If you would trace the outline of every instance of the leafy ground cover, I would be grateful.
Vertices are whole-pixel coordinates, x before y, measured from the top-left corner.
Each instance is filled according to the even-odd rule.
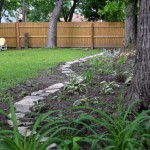
[[[76,75],[70,76],[70,82],[60,91],[55,94],[48,97],[44,103],[42,102],[37,103],[32,109],[33,113],[26,116],[23,120],[28,121],[35,122],[33,129],[31,126],[32,133],[27,139],[19,135],[16,124],[14,127],[15,132],[10,132],[11,135],[16,141],[11,141],[9,136],[4,135],[10,130],[1,131],[1,144],[9,149],[8,145],[13,145],[16,149],[20,150],[20,148],[35,150],[38,146],[40,150],[45,150],[49,144],[56,143],[58,147],[58,150],[97,150],[101,149],[120,150],[130,149],[147,150],[150,148],[149,140],[150,136],[149,119],[150,121],[149,111],[143,111],[142,113],[136,112],[131,108],[132,103],[126,111],[123,110],[121,101],[124,93],[130,84],[132,79],[132,74],[134,63],[134,56],[126,58],[126,55],[114,57],[114,53],[107,53],[103,57],[99,57],[91,60],[85,63],[75,64],[72,66],[72,70],[76,72]],[[39,77],[34,79],[39,83],[50,80],[57,83],[57,81],[63,82],[66,80],[66,76],[62,74],[56,69],[52,71],[51,78],[50,78],[48,73],[39,75]],[[25,91],[29,92],[33,87],[25,89],[24,85],[20,85],[19,88],[15,87],[11,94],[16,98],[21,94],[18,94],[21,87]],[[48,137],[45,143],[40,142],[43,137]],[[29,82],[34,85],[34,80],[30,80]],[[11,111],[13,109],[11,103]],[[47,81],[42,86],[46,85]],[[40,83],[38,87],[39,89],[41,84]],[[13,117],[15,124],[15,117]],[[36,134],[32,134],[36,131]]]
[[[89,55],[94,54],[99,52],[99,50],[88,50],[88,51],[76,49],[46,49],[42,48],[40,49],[34,49],[20,50],[16,50],[4,51],[0,53],[0,65],[1,63],[0,72],[0,89],[1,93],[6,89],[11,87],[19,83],[32,78],[36,76],[42,71],[51,68],[56,67],[60,62],[64,62],[75,59],[83,57]]]

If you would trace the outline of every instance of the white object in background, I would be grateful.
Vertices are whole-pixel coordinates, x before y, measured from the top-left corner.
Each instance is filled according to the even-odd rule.
[[[6,50],[7,48],[7,46],[5,38],[0,38],[0,50]]]

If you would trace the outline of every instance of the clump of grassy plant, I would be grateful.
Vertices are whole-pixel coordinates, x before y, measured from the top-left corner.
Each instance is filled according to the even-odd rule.
[[[127,60],[127,56],[120,56],[116,58],[115,59],[113,63],[113,67],[115,71],[114,72],[115,78],[117,82],[121,82],[124,83],[125,82],[127,77],[125,73],[124,75],[124,73],[121,69],[121,67]]]
[[[91,85],[95,82],[93,80],[94,76],[94,73],[92,69],[89,69],[83,76],[84,80],[83,78],[85,84],[87,84]]]
[[[47,147],[54,143],[56,143],[58,148],[60,149],[64,149],[67,148],[70,143],[71,140],[73,147],[77,147],[76,141],[77,143],[78,139],[78,138],[74,136],[72,139],[71,137],[69,142],[69,138],[65,139],[63,139],[64,137],[64,135],[69,137],[68,132],[72,133],[75,129],[77,133],[77,131],[76,129],[71,127],[67,127],[66,122],[63,118],[51,119],[54,117],[48,117],[52,114],[57,112],[59,111],[50,111],[47,113],[43,115],[40,115],[38,112],[38,118],[36,118],[36,120],[32,128],[31,132],[29,136],[27,136],[27,132],[26,131],[24,135],[22,135],[19,133],[19,129],[17,123],[17,121],[14,108],[12,101],[11,99],[9,102],[10,103],[11,119],[13,123],[13,129],[9,129],[9,128],[5,130],[0,129],[0,150],[46,150]],[[7,116],[5,112],[3,111],[1,111],[2,114],[6,116]],[[44,143],[42,140],[45,138]]]
[[[65,119],[62,117],[52,117],[52,113],[56,113],[58,111],[51,111],[43,115],[38,114],[38,117],[37,117],[31,132],[29,136],[25,135],[20,135],[18,128],[17,122],[13,105],[10,100],[10,108],[12,117],[11,117],[13,124],[13,129],[0,130],[0,150],[37,150],[35,149],[42,150],[46,150],[47,147],[53,143],[56,143],[58,150],[64,149],[68,150],[73,149],[71,150],[90,149],[94,150],[101,149],[119,150],[132,149],[136,149],[141,150],[150,148],[150,141],[149,143],[150,135],[150,130],[149,125],[150,115],[149,117],[150,110],[144,111],[140,113],[137,113],[131,110],[134,103],[130,105],[126,111],[123,111],[121,105],[121,101],[119,101],[118,106],[118,111],[114,113],[109,113],[107,110],[106,112],[101,110],[87,107],[80,107],[77,109],[82,109],[82,113],[76,118]],[[47,137],[45,142],[41,142],[44,137]],[[84,109],[88,110],[87,112],[83,112]]]
[[[89,65],[89,69],[90,67],[92,71],[93,70],[94,73],[99,74],[111,74],[113,70],[112,66],[112,62],[113,58],[108,56],[107,57],[105,56],[101,56],[96,58],[95,58],[91,60],[90,59]]]

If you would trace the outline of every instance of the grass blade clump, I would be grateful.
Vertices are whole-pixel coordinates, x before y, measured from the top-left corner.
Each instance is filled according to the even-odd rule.
[[[149,117],[150,110],[144,111],[138,114],[132,111],[132,107],[135,103],[131,104],[125,112],[121,107],[121,102],[118,103],[118,111],[114,113],[106,112],[98,109],[81,107],[77,108],[83,110],[83,108],[88,109],[88,113],[82,112],[78,117],[74,118],[66,119],[62,117],[53,117],[53,113],[59,112],[57,111],[50,111],[47,113],[42,115],[42,114],[37,117],[33,127],[29,136],[27,136],[27,131],[24,135],[20,135],[18,128],[17,121],[12,100],[10,100],[11,119],[13,123],[13,129],[0,130],[0,150],[46,150],[47,147],[54,143],[56,143],[58,150],[64,150],[64,149],[68,150],[72,149],[73,150],[88,149],[95,150],[99,149],[110,150],[118,150],[133,149],[137,150],[150,149],[150,129],[149,125],[150,115]],[[6,115],[5,113],[2,114]]]

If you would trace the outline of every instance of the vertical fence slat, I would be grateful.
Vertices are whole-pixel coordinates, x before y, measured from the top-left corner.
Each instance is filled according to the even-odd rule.
[[[19,22],[16,22],[15,26],[16,32],[16,48],[19,49],[20,49],[20,40],[19,27]]]
[[[91,49],[94,49],[94,26],[92,21],[91,26]]]

